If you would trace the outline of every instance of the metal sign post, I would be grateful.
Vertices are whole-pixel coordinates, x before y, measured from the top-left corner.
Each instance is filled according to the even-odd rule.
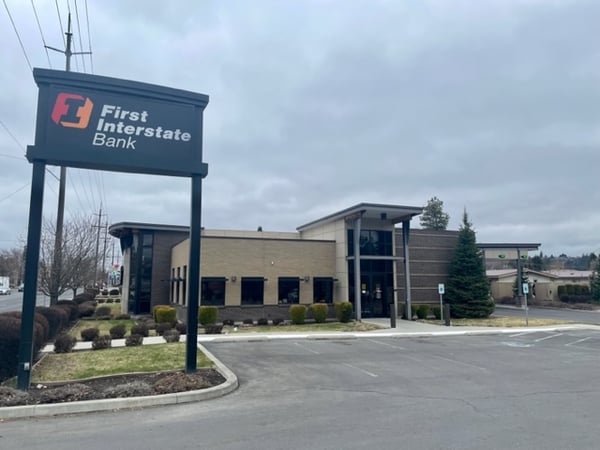
[[[521,290],[523,294],[524,303],[523,304],[525,311],[526,326],[528,326],[528,309],[527,298],[529,291],[529,287],[528,283],[522,283],[521,287],[522,289]]]
[[[443,304],[443,296],[445,292],[445,286],[443,283],[439,283],[438,286],[438,291],[440,298],[440,315],[442,323],[444,321]]]

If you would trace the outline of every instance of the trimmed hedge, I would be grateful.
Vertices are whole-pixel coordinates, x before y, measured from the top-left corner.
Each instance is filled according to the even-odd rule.
[[[162,323],[166,323],[173,324],[176,320],[176,310],[174,307],[167,305],[158,305],[153,308],[153,319],[157,324]]]
[[[346,323],[350,322],[352,320],[353,312],[353,307],[352,303],[348,302],[336,302],[334,305],[336,317],[339,322]]]
[[[69,314],[62,308],[54,306],[50,307],[39,306],[35,308],[36,313],[38,313],[44,316],[48,322],[49,326],[48,331],[48,339],[52,340],[67,326],[69,319]]]
[[[425,320],[427,317],[429,312],[429,308],[430,308],[428,304],[417,304],[419,305],[414,305],[414,313],[416,314],[417,318],[421,320]]]
[[[305,321],[307,309],[306,305],[294,304],[289,307],[289,311],[290,319],[292,323],[297,325],[299,324],[303,324]]]
[[[77,341],[76,338],[68,334],[60,334],[56,339],[54,343],[54,353],[71,353]]]
[[[120,339],[124,338],[127,331],[126,325],[124,324],[117,324],[110,328],[109,333],[112,339]]]
[[[92,328],[86,328],[82,330],[81,330],[80,334],[83,341],[88,341],[86,342],[92,341],[97,337],[99,336],[99,329],[95,327],[90,327]]]
[[[200,306],[198,312],[198,321],[202,326],[215,324],[217,322],[218,312],[218,308],[215,306]]]
[[[328,305],[324,303],[316,303],[311,305],[311,311],[315,322],[320,323],[325,323],[326,321],[329,309]]]

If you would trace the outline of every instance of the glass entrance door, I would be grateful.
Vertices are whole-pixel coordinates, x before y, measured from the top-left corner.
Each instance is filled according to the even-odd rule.
[[[386,278],[385,274],[370,273],[370,274],[361,275],[361,307],[362,317],[389,317],[388,292],[391,288],[386,282]]]

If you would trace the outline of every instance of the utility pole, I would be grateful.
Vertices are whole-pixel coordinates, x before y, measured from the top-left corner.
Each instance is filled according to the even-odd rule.
[[[98,263],[100,236],[100,230],[107,227],[101,225],[102,213],[102,204],[99,209],[98,218],[98,225],[92,225],[92,228],[97,228],[97,233],[95,253],[94,264],[94,278],[93,283],[96,284],[98,277]]]
[[[59,287],[62,268],[62,253],[63,233],[64,213],[66,182],[66,167],[61,166],[60,171],[58,205],[56,224],[56,228],[54,254],[52,269],[52,279],[51,286]],[[72,52],[72,44],[71,19],[71,15],[69,12],[68,19],[68,25],[66,34],[66,49],[62,50],[49,46],[44,47],[64,54],[66,58],[66,65],[65,70],[70,73],[70,61],[72,55],[76,55],[91,54],[91,52]],[[51,305],[56,303],[58,299],[58,292],[55,294],[51,291],[50,303]]]

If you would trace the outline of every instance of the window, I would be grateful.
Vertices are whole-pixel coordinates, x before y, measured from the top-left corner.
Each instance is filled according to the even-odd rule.
[[[278,304],[299,304],[299,277],[280,277],[278,283]]]
[[[264,278],[260,277],[243,277],[241,281],[241,305],[263,305],[264,289]]]
[[[182,292],[182,304],[185,306],[187,302],[187,266],[183,266],[183,273]]]
[[[374,230],[361,230],[360,235],[360,249],[361,255],[372,256],[393,256],[392,231]],[[348,256],[354,256],[354,230],[348,230]]]
[[[202,277],[201,282],[201,300],[200,304],[204,306],[223,306],[225,303],[225,293],[226,279],[223,277]]]
[[[333,278],[329,277],[315,277],[313,280],[313,302],[318,303],[318,302],[333,303]]]

